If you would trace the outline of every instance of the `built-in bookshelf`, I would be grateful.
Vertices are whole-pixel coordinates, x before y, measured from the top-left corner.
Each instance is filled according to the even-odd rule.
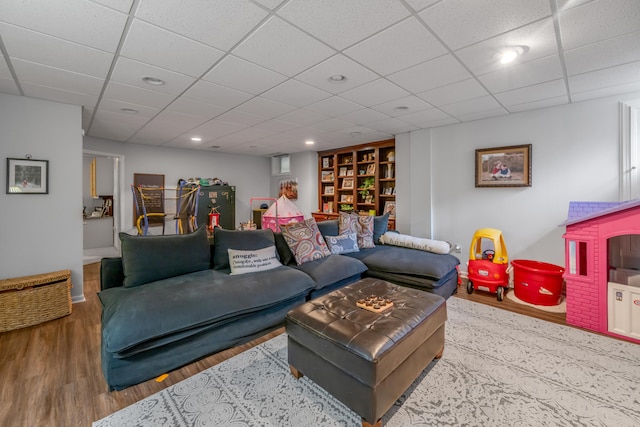
[[[382,215],[388,209],[391,213],[389,226],[393,229],[395,224],[395,192],[396,186],[395,139],[381,141],[333,150],[318,152],[319,170],[319,211],[313,215],[317,220],[328,219],[337,217],[340,211],[356,212],[362,214]]]

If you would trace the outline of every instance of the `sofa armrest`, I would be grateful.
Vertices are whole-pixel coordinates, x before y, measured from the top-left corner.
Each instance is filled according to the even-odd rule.
[[[100,277],[100,286],[101,290],[118,287],[122,287],[124,283],[124,272],[121,257],[113,257],[109,258],[101,258]]]

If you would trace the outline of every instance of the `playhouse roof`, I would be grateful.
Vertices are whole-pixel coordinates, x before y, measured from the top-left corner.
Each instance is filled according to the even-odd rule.
[[[559,226],[565,226],[575,224],[617,212],[633,208],[640,206],[640,199],[635,199],[625,202],[587,202],[571,201],[569,205],[568,219],[563,223]]]
[[[303,214],[293,202],[288,199],[285,195],[283,195],[275,202],[264,212],[263,217],[275,217],[284,218],[291,217],[302,216]]]

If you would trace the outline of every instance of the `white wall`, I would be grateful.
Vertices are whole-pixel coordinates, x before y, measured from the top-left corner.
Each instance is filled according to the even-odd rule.
[[[290,155],[290,165],[291,173],[284,175],[279,175],[271,177],[271,191],[266,197],[277,198],[279,190],[279,183],[283,180],[297,179],[299,199],[293,201],[298,208],[304,214],[305,218],[311,217],[311,212],[318,212],[318,156],[317,152],[299,152]]]
[[[24,195],[6,194],[4,187],[0,192],[0,278],[18,277],[68,269],[72,271],[72,298],[76,301],[83,300],[82,227],[82,159],[81,107],[0,93],[0,175],[6,189],[6,158],[23,158],[29,153],[33,159],[49,160],[49,195]]]
[[[251,197],[262,197],[269,194],[270,188],[269,180],[271,163],[269,158],[173,148],[122,143],[91,137],[84,137],[84,150],[105,152],[124,156],[124,182],[121,186],[121,199],[124,203],[124,213],[121,225],[123,231],[133,230],[133,198],[130,187],[133,183],[134,173],[153,174],[165,174],[165,187],[176,186],[180,178],[185,179],[198,177],[203,178],[219,178],[236,187],[236,211],[235,226],[248,220],[250,216],[250,209],[249,205]],[[169,224],[167,230],[173,230],[173,225]]]
[[[428,138],[419,131],[411,132],[411,138],[418,135],[431,143],[432,238],[458,243],[462,246],[462,253],[458,255],[465,271],[470,241],[476,228],[491,227],[502,230],[510,259],[530,259],[564,265],[564,227],[557,226],[566,219],[569,201],[618,201],[619,168],[618,101],[623,97],[611,97],[432,129]],[[510,188],[474,188],[474,161],[475,149],[532,143],[532,187]],[[425,197],[415,182],[408,183],[398,174],[398,197],[410,186],[412,199]],[[430,162],[425,153],[423,161]],[[637,94],[624,96],[638,98]],[[405,167],[400,163],[398,171]]]

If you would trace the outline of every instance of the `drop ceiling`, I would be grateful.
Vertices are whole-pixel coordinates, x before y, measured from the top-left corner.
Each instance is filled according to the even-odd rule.
[[[0,5],[0,92],[83,106],[83,127],[87,135],[121,142],[263,156],[334,148],[384,139],[413,130],[447,125],[640,90],[640,0],[94,0],[1,0]],[[506,46],[525,46],[525,53],[510,64],[501,65],[495,54]],[[142,80],[143,76],[163,80],[163,85],[150,85]],[[332,76],[345,76],[341,82],[330,81]],[[304,145],[306,140],[316,141],[313,146]]]

